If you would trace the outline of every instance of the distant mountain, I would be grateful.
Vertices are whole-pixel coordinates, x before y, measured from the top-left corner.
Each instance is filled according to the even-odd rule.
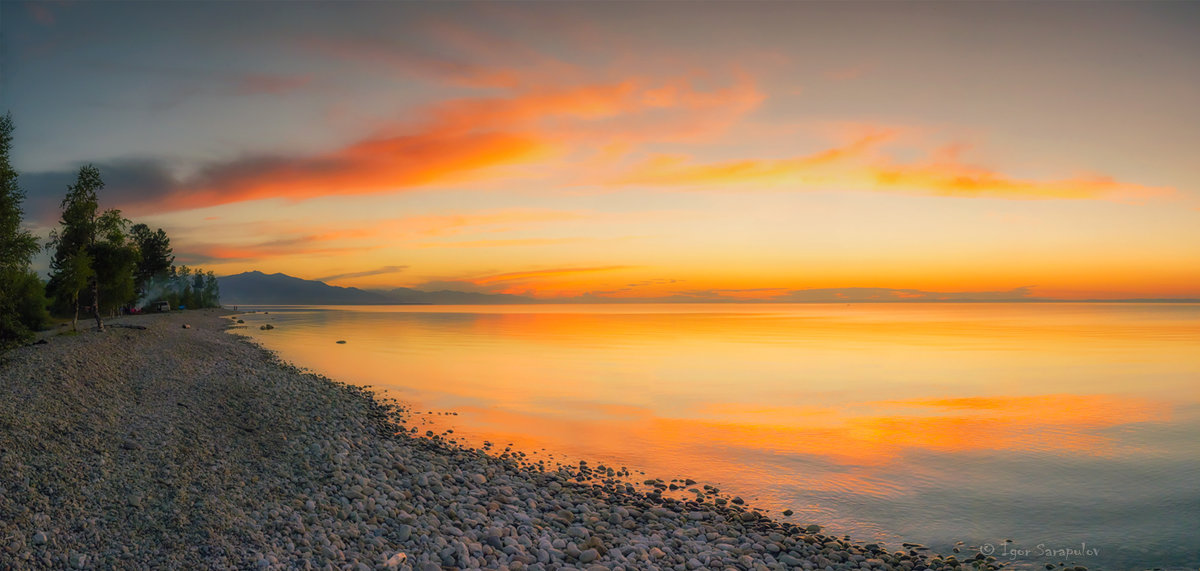
[[[504,294],[490,294],[444,290],[435,292],[428,292],[406,288],[399,288],[383,291],[371,291],[350,287],[331,286],[320,281],[302,279],[280,273],[267,274],[257,271],[253,271],[218,278],[222,303],[226,305],[375,305],[408,304],[453,305],[539,303],[533,298]]]
[[[509,294],[492,294],[446,290],[429,292],[407,288],[371,290],[333,286],[314,280],[306,280],[279,273],[271,274],[253,271],[218,278],[222,303],[228,305],[481,305],[558,303],[575,304],[654,303],[960,303],[1008,303],[1015,302],[1038,303],[1068,301],[1030,296],[1030,288],[1025,287],[993,292],[928,292],[919,290],[857,287],[849,288],[792,290],[768,299],[749,299],[727,296],[720,290],[694,290],[661,297],[631,298],[617,298],[585,294],[573,297],[548,300]],[[1098,300],[1072,300],[1077,302],[1198,303],[1200,299],[1134,299]]]
[[[257,271],[252,271],[218,278],[221,302],[225,305],[357,305],[390,304],[397,303],[384,294],[352,288],[331,286],[319,281],[306,280],[279,273],[267,274]]]

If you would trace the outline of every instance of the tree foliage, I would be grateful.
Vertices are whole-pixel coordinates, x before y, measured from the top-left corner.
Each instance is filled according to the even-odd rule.
[[[21,206],[25,196],[18,186],[18,174],[11,164],[9,156],[12,148],[14,126],[10,113],[0,118],[0,269],[27,269],[38,248],[37,241],[32,234],[21,229],[20,225],[23,212]]]
[[[100,217],[98,228],[100,237],[91,250],[96,281],[99,287],[98,310],[103,314],[111,315],[136,300],[135,277],[139,255],[136,243],[129,239],[125,229],[129,227],[129,221],[123,218],[118,210],[110,210]]]
[[[217,277],[213,271],[205,272],[198,268],[194,269],[185,265],[171,266],[164,276],[151,278],[141,299],[144,306],[151,306],[158,301],[166,301],[173,307],[195,309],[213,307],[220,307],[220,295]]]
[[[61,306],[69,303],[73,310],[73,327],[77,326],[78,314],[85,290],[90,294],[86,298],[99,330],[104,330],[103,316],[135,301],[134,274],[139,259],[136,244],[126,236],[129,221],[123,218],[119,210],[100,211],[97,193],[105,186],[97,167],[86,165],[80,168],[75,184],[71,185],[62,203],[62,216],[59,230],[53,232],[48,247],[53,247],[51,290]]]
[[[135,286],[139,292],[145,292],[152,279],[166,277],[175,260],[168,236],[161,227],[153,232],[146,224],[136,224],[131,228],[130,233],[139,255],[135,276]]]
[[[10,113],[0,118],[0,348],[28,341],[32,336],[32,332],[43,327],[47,321],[46,302],[41,281],[30,268],[31,261],[38,248],[37,241],[32,234],[21,228],[23,193],[18,186],[18,174],[10,162],[10,153],[12,148],[14,125]]]

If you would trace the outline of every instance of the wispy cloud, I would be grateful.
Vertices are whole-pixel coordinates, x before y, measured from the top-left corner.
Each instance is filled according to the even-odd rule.
[[[306,47],[319,53],[358,65],[369,66],[374,69],[382,67],[405,77],[418,77],[473,88],[511,88],[519,85],[520,73],[516,68],[478,64],[465,59],[433,56],[411,46],[398,46],[359,39],[354,41],[323,38],[314,38],[303,43]]]
[[[514,239],[492,239],[437,242],[422,242],[413,245],[418,248],[486,248],[509,247],[543,246],[558,245],[583,242],[590,240],[586,238],[565,237],[563,238],[536,238]]]
[[[406,265],[390,265],[370,270],[352,272],[337,274],[316,278],[318,281],[329,282],[338,280],[391,274],[403,272],[410,267]]]
[[[293,76],[269,74],[249,74],[238,77],[236,81],[236,92],[245,95],[281,95],[296,91],[309,86],[313,80],[312,75],[297,75]]]
[[[612,266],[579,267],[557,268],[503,273],[474,278],[469,281],[478,285],[487,285],[505,282],[524,282],[533,279],[540,279],[573,275],[584,273],[604,272],[625,269],[631,266],[610,265]]]
[[[327,237],[320,235],[311,235],[298,237],[268,241],[245,245],[191,243],[179,256],[191,259],[228,262],[237,261],[248,261],[261,262],[268,259],[293,256],[309,256],[357,253],[378,249],[381,245],[344,247],[330,245]]]
[[[925,152],[927,158],[904,162],[894,159],[884,146],[896,140],[897,130],[878,129],[873,133],[859,138],[848,144],[812,154],[782,159],[744,159],[697,163],[684,155],[659,155],[630,168],[624,173],[609,179],[608,184],[687,188],[725,187],[742,189],[809,190],[862,190],[956,197],[1000,198],[1024,200],[1047,199],[1102,199],[1126,201],[1168,197],[1176,192],[1172,187],[1155,187],[1117,180],[1111,176],[1095,174],[1045,180],[1015,177],[991,168],[966,163],[960,156],[967,145],[952,145]]]
[[[36,21],[44,26],[54,26],[56,19],[54,14],[50,8],[49,3],[45,2],[31,2],[24,3],[26,9],[29,15]]]

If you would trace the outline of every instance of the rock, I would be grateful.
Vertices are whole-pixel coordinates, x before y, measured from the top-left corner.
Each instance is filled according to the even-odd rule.
[[[402,524],[397,527],[397,540],[401,542],[408,541],[411,537],[413,529],[411,525],[406,524]]]
[[[783,516],[790,516],[794,514],[794,511],[790,509],[785,509],[782,513]]]
[[[42,531],[37,531],[33,536],[32,540],[32,544],[36,546],[39,545],[43,545],[48,542],[48,538],[46,533]]]
[[[478,473],[472,475],[472,479],[478,484],[482,485],[487,483],[487,479],[485,475]]]
[[[193,327],[189,324],[184,323],[182,326],[183,329],[189,329]]]
[[[344,344],[348,343],[344,340],[339,340],[335,342],[338,344]]]
[[[598,558],[599,554],[597,550],[593,548],[594,549],[588,549],[583,551],[579,554],[578,558],[581,563],[590,563]]]
[[[786,553],[779,556],[778,557],[779,562],[789,566],[801,566],[804,562],[796,558],[789,554]]]
[[[276,328],[271,324],[265,324],[260,326],[260,330],[270,330]]]
[[[407,561],[407,555],[401,551],[390,556],[385,563],[385,567],[389,569],[398,569],[401,565]]]
[[[814,524],[810,524],[805,529],[805,533],[811,534],[815,534],[820,533],[822,529],[820,525]]]
[[[143,447],[140,444],[132,440],[126,439],[121,443],[121,448],[127,450],[139,450]]]

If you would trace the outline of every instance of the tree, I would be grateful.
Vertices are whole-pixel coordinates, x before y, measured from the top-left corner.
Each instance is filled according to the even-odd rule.
[[[23,231],[20,226],[23,212],[21,206],[25,196],[18,186],[18,174],[12,166],[9,157],[12,146],[14,126],[10,112],[0,119],[0,268],[19,270],[27,269],[38,248],[36,239],[27,231]]]
[[[206,281],[204,287],[204,295],[207,307],[220,307],[220,299],[219,284],[216,276],[213,271],[208,271],[206,275]]]
[[[200,308],[207,307],[207,301],[204,296],[205,278],[203,271],[197,268],[194,274],[192,282],[193,302],[194,308]]]
[[[152,282],[166,277],[175,259],[168,237],[161,227],[153,233],[146,224],[136,224],[130,230],[130,234],[135,244],[139,254],[139,258],[135,275],[135,286],[139,293],[145,295],[150,291]]]
[[[135,286],[135,275],[138,259],[138,251],[134,242],[129,239],[125,231],[130,221],[123,218],[118,210],[108,210],[98,220],[99,237],[91,250],[97,285],[99,283],[98,311],[112,315],[120,308],[134,302],[137,297]]]
[[[18,186],[18,174],[11,164],[10,155],[15,127],[10,113],[0,118],[0,348],[29,340],[33,330],[42,327],[47,319],[44,296],[40,280],[30,268],[31,261],[38,248],[37,240],[27,231],[21,229],[23,193]]]
[[[172,287],[179,297],[175,307],[193,307],[191,285],[191,278],[192,270],[188,266],[184,265],[178,267],[175,276],[175,282]]]
[[[55,294],[60,300],[69,299],[74,309],[73,328],[77,325],[80,295],[85,288],[91,292],[91,307],[99,332],[104,330],[102,311],[127,303],[132,296],[132,275],[136,261],[136,252],[126,241],[124,231],[128,223],[116,209],[100,213],[97,192],[105,187],[99,170],[90,164],[80,168],[75,184],[68,187],[68,192],[62,203],[63,210],[60,230],[53,232],[47,247],[56,249],[51,261],[52,278]]]
[[[55,311],[73,311],[72,329],[77,330],[79,306],[79,295],[87,286],[93,275],[91,260],[85,248],[81,247],[71,251],[57,243],[60,235],[52,231],[49,246],[56,246],[55,254],[51,261],[52,271],[47,288],[55,303]]]

